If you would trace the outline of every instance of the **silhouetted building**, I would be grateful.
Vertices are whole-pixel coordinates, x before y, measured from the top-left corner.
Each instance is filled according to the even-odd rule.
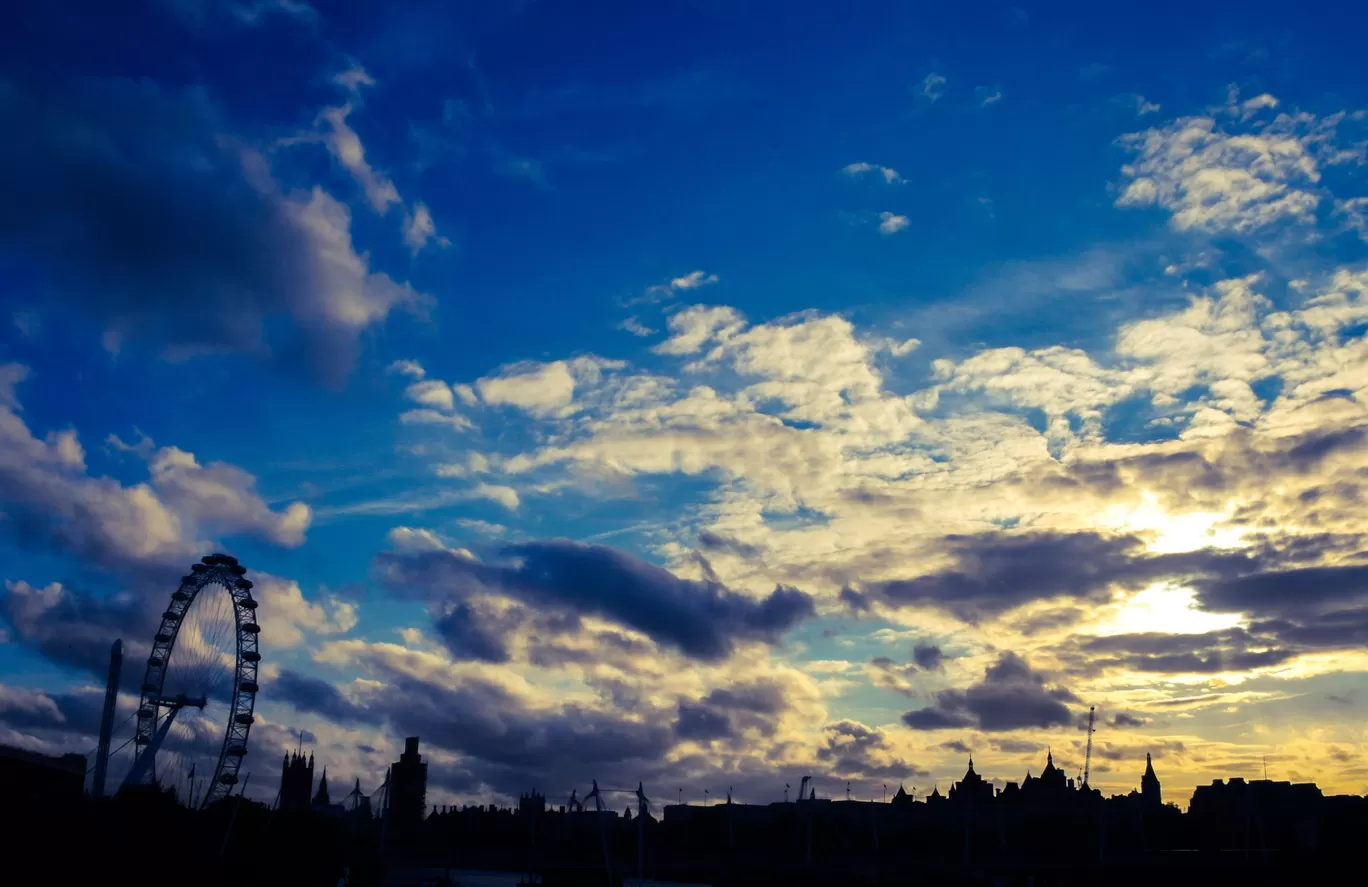
[[[948,796],[952,801],[989,803],[993,800],[994,792],[992,784],[981,777],[974,769],[972,757],[968,761],[968,766],[965,776],[957,783],[952,785]]]
[[[530,815],[539,816],[546,811],[546,804],[544,795],[534,790],[529,794],[521,795],[519,801],[519,812],[524,815]]]
[[[392,764],[390,796],[390,819],[396,838],[408,838],[416,835],[422,823],[426,809],[426,784],[427,766],[419,754],[419,737],[408,737],[405,741],[405,750],[398,761]]]
[[[284,758],[281,775],[278,809],[282,811],[306,811],[310,808],[313,791],[313,775],[314,763],[312,754],[306,759],[301,753],[287,753]]]
[[[67,754],[59,757],[46,755],[10,746],[0,745],[0,791],[14,810],[23,811],[37,804],[67,805],[78,801],[83,794],[86,770],[86,758],[78,754]]]
[[[312,802],[315,807],[325,807],[330,804],[329,793],[327,783],[326,766],[320,780],[318,790],[314,797]]]
[[[1162,806],[1161,784],[1156,775],[1152,764],[1151,755],[1147,752],[1146,759],[1146,768],[1141,781],[1141,797],[1144,808],[1157,808]]]

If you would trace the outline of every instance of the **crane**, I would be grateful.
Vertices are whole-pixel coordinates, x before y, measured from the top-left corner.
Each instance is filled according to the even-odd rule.
[[[1095,715],[1095,707],[1091,705],[1089,710],[1088,733],[1085,758],[1085,765],[1082,777],[1082,788],[1088,787],[1090,772],[1091,757],[1092,753]]]

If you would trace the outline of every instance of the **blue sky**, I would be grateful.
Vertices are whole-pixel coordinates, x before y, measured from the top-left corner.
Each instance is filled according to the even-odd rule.
[[[1178,789],[1269,761],[1340,791],[1364,790],[1361,684],[1368,584],[1355,517],[1364,443],[1368,101],[1353,12],[1181,7],[1125,17],[1092,4],[924,10],[911,4],[673,3],[306,3],[301,0],[154,0],[133,4],[29,3],[7,12],[0,79],[0,374],[0,740],[51,750],[88,750],[98,655],[117,634],[143,645],[184,566],[211,550],[231,550],[260,578],[268,674],[252,745],[266,763],[305,732],[333,769],[373,782],[404,733],[420,731],[436,765],[436,798],[503,798],[535,782],[565,792],[595,775],[726,786],[761,801],[800,770],[830,782],[931,784],[962,772],[964,744],[990,777],[1018,778],[1047,745],[1078,766],[1080,713],[1097,704],[1107,724],[1099,786],[1128,791],[1150,750]]]

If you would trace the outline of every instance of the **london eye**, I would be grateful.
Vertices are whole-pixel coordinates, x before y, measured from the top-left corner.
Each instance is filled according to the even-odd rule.
[[[192,806],[206,806],[228,795],[238,782],[238,773],[247,748],[258,685],[258,604],[251,593],[254,584],[245,577],[247,569],[231,556],[213,553],[192,566],[172,595],[155,633],[142,684],[134,739],[134,763],[125,784],[170,783],[183,790]]]

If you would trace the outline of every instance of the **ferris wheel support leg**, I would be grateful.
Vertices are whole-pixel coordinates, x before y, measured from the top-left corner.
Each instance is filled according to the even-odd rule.
[[[165,740],[179,707],[172,707],[168,713],[164,721],[126,776],[122,784],[123,787],[140,784],[154,765],[156,754]]]

